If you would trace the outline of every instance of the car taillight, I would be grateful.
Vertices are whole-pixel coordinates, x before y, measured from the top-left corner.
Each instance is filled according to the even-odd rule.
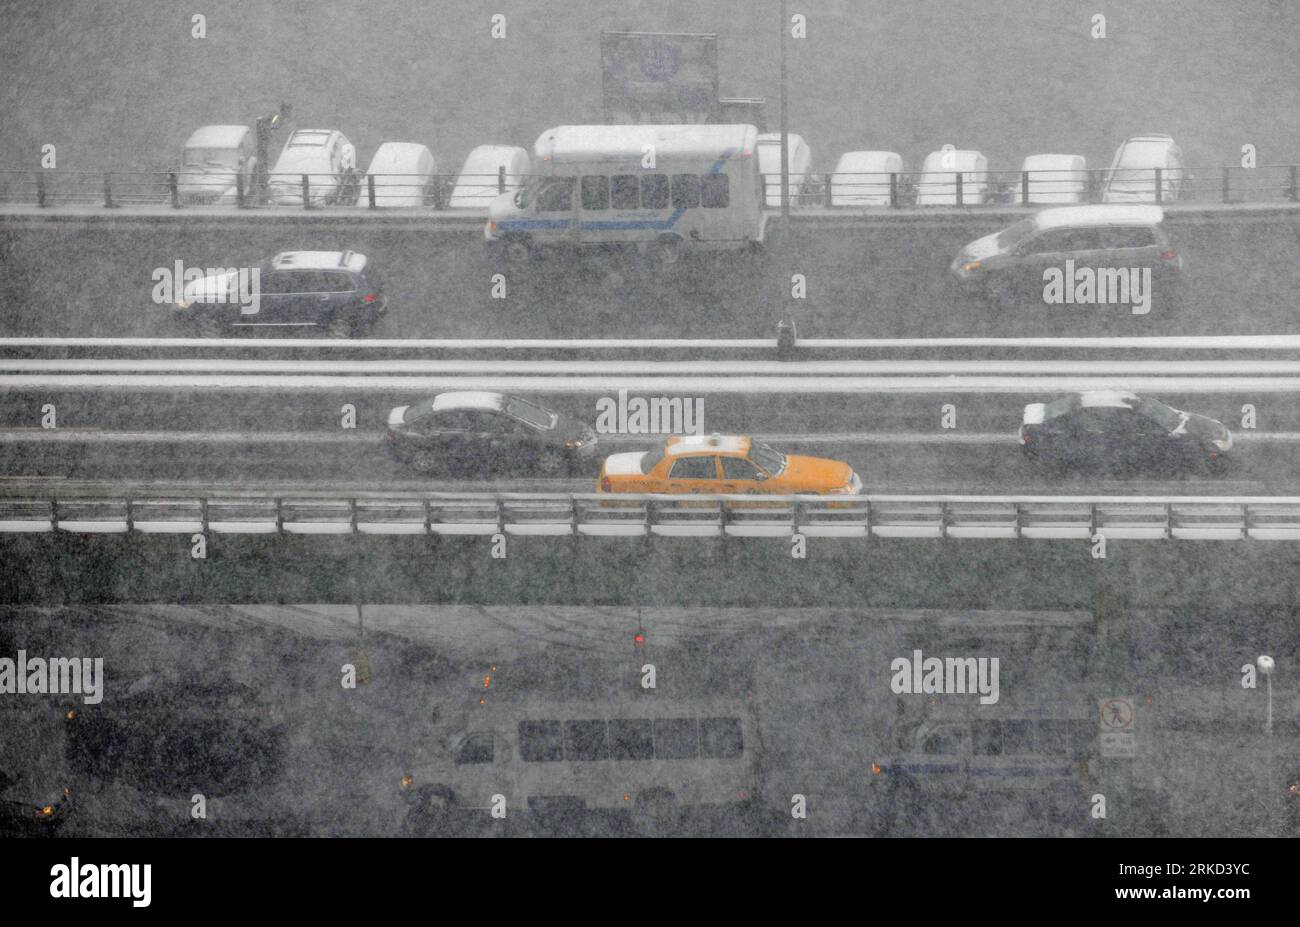
[[[389,430],[386,434],[386,439],[389,444],[397,444],[399,439],[395,431]]]
[[[609,478],[607,476],[601,478],[601,488],[603,492],[610,492],[612,489],[612,484]]]
[[[1168,261],[1177,260],[1178,254],[1176,250],[1170,249],[1171,250],[1162,251],[1159,256],[1161,260]]]
[[[362,301],[365,303],[371,303],[375,301],[378,297],[378,293],[369,293],[362,297]]]

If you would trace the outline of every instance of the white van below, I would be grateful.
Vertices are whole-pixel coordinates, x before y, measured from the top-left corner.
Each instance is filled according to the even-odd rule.
[[[1149,203],[1174,201],[1179,199],[1189,178],[1186,174],[1181,150],[1171,137],[1166,135],[1150,135],[1131,138],[1120,145],[1105,180],[1102,203],[1134,202]],[[1160,170],[1159,196],[1157,197],[1157,170]]]
[[[370,208],[369,188],[372,177],[375,192],[374,208],[413,207],[435,205],[437,195],[436,184],[437,164],[428,147],[418,143],[385,142],[377,149],[359,186],[357,206]]]
[[[916,206],[944,206],[977,205],[985,203],[989,193],[988,170],[987,158],[980,151],[947,149],[932,152],[925,158],[920,176],[916,184]],[[957,175],[961,176],[961,186],[958,190]]]
[[[452,209],[473,208],[486,209],[497,196],[504,192],[512,192],[518,189],[531,171],[531,160],[523,147],[504,145],[480,145],[473,149],[462,166],[447,204]],[[504,173],[504,189],[500,188],[501,173]]]
[[[781,204],[781,165],[780,160],[781,134],[777,132],[758,134],[756,141],[758,152],[759,170],[765,183],[765,203],[770,208],[779,208]],[[812,158],[810,148],[801,135],[788,133],[787,142],[788,154],[789,194],[791,206],[797,205],[801,194],[808,179]]]
[[[891,174],[895,179],[895,184],[901,183],[902,159],[898,153],[887,151],[852,151],[841,156],[830,179],[832,206],[866,205],[891,206]]]
[[[1059,154],[1039,154],[1026,157],[1021,166],[1022,174],[1027,174],[1028,196],[1026,200],[1024,185],[1018,182],[1014,195],[1014,202],[1024,204],[1081,204],[1086,202],[1088,190],[1088,177],[1085,157],[1079,155]]]

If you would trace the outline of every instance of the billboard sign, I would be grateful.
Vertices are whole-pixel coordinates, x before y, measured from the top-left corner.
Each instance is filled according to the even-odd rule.
[[[606,122],[612,124],[672,124],[716,122],[719,111],[716,34],[680,34],[601,32],[601,47],[604,114]]]

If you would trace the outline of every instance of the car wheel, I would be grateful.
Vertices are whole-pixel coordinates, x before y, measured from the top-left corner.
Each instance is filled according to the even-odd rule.
[[[438,458],[432,451],[424,450],[416,452],[410,459],[411,466],[419,472],[427,474],[433,473],[438,470]]]
[[[513,237],[504,242],[502,252],[507,263],[514,264],[522,264],[531,261],[535,254],[531,241],[525,237]]]
[[[354,327],[350,320],[342,317],[334,317],[329,322],[327,326],[328,335],[332,338],[343,339],[348,339],[354,336]]]
[[[681,809],[674,794],[667,789],[653,788],[638,796],[633,808],[634,816],[641,830],[652,834],[671,835],[677,830],[680,823]]]
[[[563,452],[556,448],[543,448],[539,455],[539,467],[542,472],[551,476],[557,476],[568,472],[568,462]]]
[[[193,321],[194,329],[199,337],[206,338],[217,338],[222,336],[224,332],[224,328],[217,317],[210,315],[200,315]]]
[[[651,255],[656,262],[662,265],[668,266],[677,264],[681,259],[683,251],[683,243],[680,237],[673,235],[666,235],[659,238],[651,248]]]
[[[1004,275],[994,273],[985,280],[983,293],[985,302],[994,307],[1007,307],[1014,303],[1016,295],[1014,288],[1009,280]]]

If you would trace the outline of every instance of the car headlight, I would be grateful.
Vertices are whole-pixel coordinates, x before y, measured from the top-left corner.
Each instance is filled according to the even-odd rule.
[[[182,299],[175,302],[175,307],[180,310],[188,310],[193,304],[191,301]]]
[[[966,261],[961,264],[961,267],[964,272],[969,273],[981,269],[983,265],[981,260],[975,260],[973,261]]]
[[[830,490],[830,494],[856,494],[860,492],[861,488],[861,480],[855,472],[851,474],[850,481],[843,486]]]
[[[583,439],[567,439],[564,445],[566,449],[579,449],[586,445]]]
[[[1219,451],[1223,451],[1225,452],[1231,449],[1232,445],[1232,440],[1231,435],[1228,435],[1223,438],[1214,440],[1212,443]]]

